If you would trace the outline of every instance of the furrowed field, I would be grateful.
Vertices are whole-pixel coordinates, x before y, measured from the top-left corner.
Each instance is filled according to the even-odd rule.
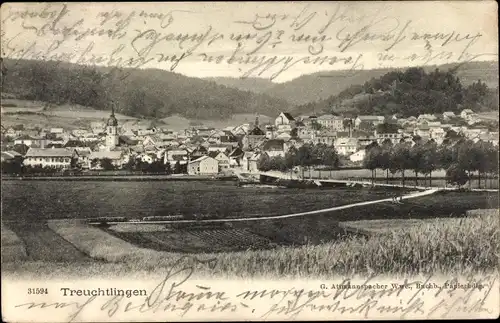
[[[499,237],[499,218],[498,209],[487,212],[482,211],[470,214],[463,218],[413,220],[401,222],[392,230],[377,230],[376,225],[371,227],[369,221],[359,221],[358,227],[375,233],[368,235],[344,236],[334,241],[315,245],[309,244],[298,246],[283,246],[268,250],[214,253],[209,253],[194,255],[158,251],[139,247],[107,233],[100,229],[83,224],[53,221],[49,224],[50,228],[84,254],[78,261],[45,263],[40,261],[27,261],[14,257],[9,260],[9,254],[2,245],[3,261],[3,272],[11,276],[21,276],[36,271],[38,275],[50,277],[71,276],[129,276],[163,274],[181,258],[179,265],[189,265],[195,267],[195,275],[221,277],[316,277],[320,278],[335,275],[357,275],[376,274],[398,276],[429,273],[458,274],[478,273],[496,270],[498,263]],[[197,260],[213,260],[208,263],[202,264]],[[384,225],[379,222],[378,226],[387,227],[390,221]],[[15,245],[15,241],[11,241],[9,246]],[[357,223],[349,223],[351,227]]]

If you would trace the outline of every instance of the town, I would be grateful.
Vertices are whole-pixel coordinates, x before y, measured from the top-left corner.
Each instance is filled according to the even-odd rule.
[[[349,118],[340,115],[326,114],[315,116],[295,116],[283,111],[271,122],[261,123],[257,115],[253,123],[237,124],[223,129],[195,126],[179,131],[169,130],[167,126],[149,126],[137,121],[118,122],[113,107],[107,121],[92,122],[86,127],[69,131],[62,128],[32,129],[19,125],[6,128],[2,127],[2,173],[53,173],[67,170],[90,171],[124,170],[151,173],[166,173],[196,175],[215,175],[236,170],[250,173],[272,169],[273,165],[263,165],[264,161],[284,159],[288,152],[307,146],[330,147],[330,158],[325,158],[317,163],[326,166],[361,167],[370,168],[367,164],[367,151],[374,146],[405,144],[410,146],[430,142],[439,146],[459,138],[475,143],[482,142],[498,147],[498,121],[476,113],[469,109],[463,109],[460,114],[445,112],[441,114],[425,114],[403,118],[399,116],[361,115]],[[273,168],[281,169],[279,165]]]

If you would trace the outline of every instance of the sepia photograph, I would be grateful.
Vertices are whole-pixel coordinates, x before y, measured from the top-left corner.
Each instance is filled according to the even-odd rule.
[[[155,2],[3,3],[1,7],[1,313],[4,322],[76,322],[334,320],[499,318],[500,284],[498,4],[494,1],[354,1],[272,2]]]

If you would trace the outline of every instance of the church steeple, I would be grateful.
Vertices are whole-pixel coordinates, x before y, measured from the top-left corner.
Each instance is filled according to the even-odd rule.
[[[107,132],[106,141],[106,145],[108,149],[112,149],[116,147],[118,144],[118,122],[115,116],[114,105],[114,101],[111,107],[111,114],[107,121],[107,125],[106,134]]]

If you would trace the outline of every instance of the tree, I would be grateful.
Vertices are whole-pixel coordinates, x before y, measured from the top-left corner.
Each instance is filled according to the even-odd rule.
[[[386,182],[388,185],[389,181],[389,170],[391,169],[393,154],[393,146],[392,142],[388,139],[387,139],[382,142],[381,151],[381,153],[379,157],[379,167],[386,171]]]
[[[383,122],[385,123],[380,124],[376,126],[376,131],[379,133],[397,133],[400,128],[397,124],[393,123]]]
[[[322,158],[321,160],[322,164],[329,167],[330,169],[330,178],[331,176],[332,169],[338,169],[340,163],[339,156],[336,150],[332,145],[331,147],[327,147],[323,152]]]
[[[366,168],[371,170],[372,185],[374,184],[374,180],[376,175],[376,168],[380,167],[381,157],[380,159],[382,151],[379,145],[376,142],[372,145],[370,145],[366,147],[366,152],[365,157],[363,161],[363,166]]]
[[[175,164],[174,167],[174,173],[176,174],[180,174],[182,171],[179,159]]]
[[[172,171],[171,167],[170,162],[167,162],[164,166],[165,171],[167,174],[171,174],[172,172]]]
[[[439,163],[439,156],[436,142],[430,141],[424,145],[423,153],[421,159],[421,163],[420,170],[425,176],[429,175],[429,186],[432,186],[432,172],[438,167]]]
[[[469,179],[469,177],[464,169],[459,166],[461,165],[455,164],[449,167],[446,172],[447,182],[448,182],[455,185],[463,186]]]
[[[410,148],[408,143],[400,143],[395,146],[393,156],[391,168],[391,172],[400,171],[402,174],[402,182],[403,188],[405,185],[405,171],[411,167],[410,160]]]
[[[418,186],[418,173],[422,170],[422,166],[425,147],[420,143],[416,143],[413,147],[411,147],[409,152],[410,154],[409,163],[409,167],[414,170],[415,176],[415,186]]]
[[[265,172],[271,170],[270,158],[269,157],[267,154],[263,153],[259,158],[257,165],[258,170]]]
[[[304,176],[304,167],[306,166],[310,166],[312,161],[312,154],[310,145],[306,144],[298,148],[297,153],[297,159],[298,165],[300,165],[302,169],[302,179]]]
[[[104,158],[100,159],[100,166],[105,170],[114,170],[115,168],[115,166],[113,164],[111,159],[107,158]]]
[[[285,155],[284,162],[286,169],[289,169],[290,171],[290,177],[292,180],[292,176],[294,167],[298,165],[297,156],[297,149],[293,146],[291,146],[288,150]]]
[[[137,169],[137,161],[132,155],[124,166],[124,169],[131,171],[133,171]]]

